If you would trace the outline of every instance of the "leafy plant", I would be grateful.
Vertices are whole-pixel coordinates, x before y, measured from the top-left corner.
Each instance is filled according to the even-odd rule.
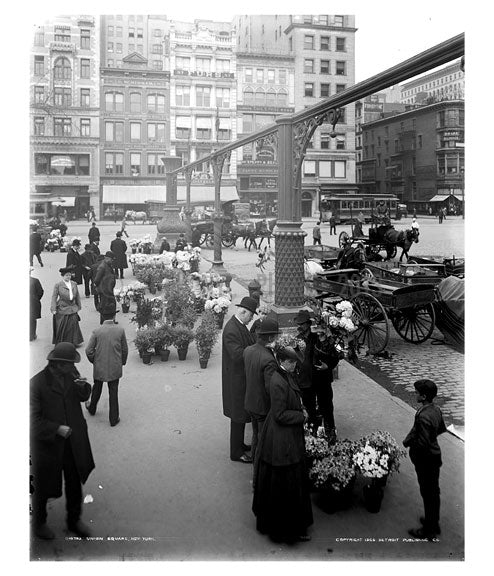
[[[205,311],[201,317],[201,321],[195,331],[195,341],[200,359],[208,356],[218,339],[219,333],[216,321],[211,311]]]
[[[189,285],[174,282],[164,285],[164,296],[166,304],[166,316],[168,320],[173,326],[182,324],[192,328],[197,318],[197,313],[195,307],[195,298]]]
[[[131,322],[136,322],[139,328],[143,328],[144,326],[153,325],[154,322],[153,317],[153,303],[150,299],[143,298],[137,301],[137,308],[135,314],[131,319]]]
[[[314,482],[315,486],[321,488],[331,488],[334,490],[339,491],[346,487],[356,475],[356,465],[354,461],[354,455],[358,447],[358,443],[347,439],[336,441],[336,443],[327,447],[327,454],[322,458],[315,460],[309,472],[310,477]]]
[[[386,475],[399,470],[400,463],[400,459],[406,455],[406,451],[398,445],[395,439],[387,431],[376,431],[362,438],[359,442],[359,449],[353,457],[358,469],[364,477],[377,478],[381,478]]]
[[[173,334],[172,327],[168,324],[164,324],[160,325],[155,329],[156,333],[155,338],[155,346],[158,345],[164,349],[168,349],[172,345],[173,341]]]
[[[138,330],[135,337],[134,341],[135,345],[139,352],[144,352],[152,350],[155,345],[155,330],[150,328],[144,328]]]
[[[187,348],[190,343],[194,338],[194,334],[191,328],[181,324],[172,327],[172,338],[174,346],[177,350]]]

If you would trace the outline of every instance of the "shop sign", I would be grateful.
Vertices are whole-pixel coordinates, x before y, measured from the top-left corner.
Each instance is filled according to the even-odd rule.
[[[176,69],[174,71],[174,75],[185,76],[197,77],[220,78],[225,78],[232,79],[235,77],[234,73],[226,72],[214,72],[196,71],[192,71]]]

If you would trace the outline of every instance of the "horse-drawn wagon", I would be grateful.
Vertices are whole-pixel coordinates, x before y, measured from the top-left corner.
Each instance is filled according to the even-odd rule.
[[[435,324],[435,315],[433,305],[435,298],[435,284],[427,283],[407,284],[383,278],[370,277],[356,269],[326,270],[316,275],[309,283],[312,291],[318,294],[315,298],[318,306],[323,305],[326,300],[333,302],[342,299],[349,300],[353,306],[353,319],[357,327],[354,336],[359,346],[366,346],[371,354],[383,351],[388,343],[391,323],[399,335],[406,341],[416,344],[424,342],[432,335]]]

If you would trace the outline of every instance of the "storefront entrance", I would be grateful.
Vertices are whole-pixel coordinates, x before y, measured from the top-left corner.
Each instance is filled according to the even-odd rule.
[[[308,192],[303,192],[302,197],[302,208],[301,206],[302,217],[311,217],[312,215],[312,194]]]

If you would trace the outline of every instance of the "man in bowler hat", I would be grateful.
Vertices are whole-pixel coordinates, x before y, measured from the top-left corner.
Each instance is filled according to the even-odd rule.
[[[222,340],[222,390],[223,414],[231,420],[230,435],[230,460],[246,463],[252,463],[252,457],[245,453],[251,449],[244,443],[245,424],[251,421],[250,417],[245,408],[246,379],[243,353],[246,348],[254,343],[254,338],[247,327],[256,312],[257,306],[257,301],[250,297],[244,297],[237,306],[238,310],[228,321],[223,329]]]
[[[89,537],[89,530],[80,519],[82,507],[82,487],[91,472],[95,468],[87,430],[87,424],[83,416],[80,404],[90,398],[91,386],[85,379],[81,377],[74,364],[80,361],[80,356],[73,343],[61,342],[47,355],[48,365],[30,380],[30,409],[31,435],[30,452],[32,464],[33,489],[32,500],[32,516],[34,533],[38,538],[50,540],[56,536],[47,524],[47,502],[49,498],[59,498],[62,494],[62,475],[64,476],[67,514],[66,520],[68,530],[80,537]]]

